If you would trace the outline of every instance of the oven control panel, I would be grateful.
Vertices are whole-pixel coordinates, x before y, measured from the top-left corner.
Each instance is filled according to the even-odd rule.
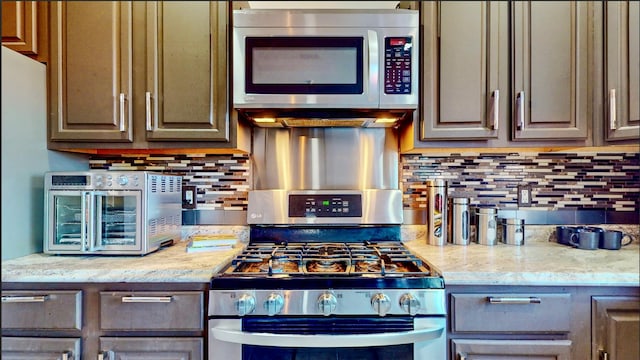
[[[289,217],[362,217],[362,196],[359,194],[334,194],[330,195],[326,194],[307,194],[301,195],[292,193],[289,197]]]

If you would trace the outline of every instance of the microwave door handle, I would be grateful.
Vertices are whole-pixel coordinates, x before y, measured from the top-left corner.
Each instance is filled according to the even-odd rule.
[[[370,87],[364,90],[369,92],[369,101],[373,101],[377,103],[379,100],[379,83],[378,85],[379,77],[379,51],[378,36],[377,32],[372,30],[368,30],[367,33],[369,56],[368,62],[369,80]]]
[[[436,339],[441,337],[444,331],[444,327],[433,327],[423,329],[403,332],[347,335],[326,335],[322,334],[316,335],[282,334],[242,332],[244,331],[219,328],[211,328],[211,335],[216,339],[220,341],[247,345],[268,346],[291,347],[312,347],[317,348],[350,347],[387,346],[422,342]]]

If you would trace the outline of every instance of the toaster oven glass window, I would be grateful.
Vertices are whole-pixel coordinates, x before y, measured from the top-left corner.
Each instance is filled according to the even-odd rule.
[[[55,229],[54,244],[59,245],[80,245],[82,242],[82,200],[81,196],[55,196]]]
[[[245,44],[247,53],[245,66],[246,78],[245,88],[248,93],[285,94],[362,94],[364,81],[363,72],[363,49],[364,39],[360,37],[248,37]]]
[[[135,245],[137,225],[137,198],[134,196],[104,196],[100,204],[101,224],[101,238],[102,246],[115,245]]]

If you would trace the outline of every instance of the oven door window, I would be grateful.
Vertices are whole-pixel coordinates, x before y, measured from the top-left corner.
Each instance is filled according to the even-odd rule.
[[[109,192],[103,195],[98,195],[96,199],[97,219],[100,221],[97,225],[96,247],[101,250],[141,250],[140,222],[141,224],[140,213],[141,193],[137,191],[122,192]]]
[[[57,191],[59,192],[52,191],[49,195],[52,206],[49,210],[49,248],[57,250],[68,250],[79,251],[83,249],[84,243],[87,236],[86,231],[88,219],[83,216],[86,212],[86,205],[83,200],[82,192]]]
[[[360,335],[406,331],[413,330],[413,321],[409,318],[386,318],[280,318],[276,319],[268,318],[243,319],[243,331],[280,334],[292,334],[309,335],[320,334],[343,335]],[[414,360],[414,348],[413,344],[361,347],[310,347],[306,345],[302,347],[279,347],[275,344],[272,346],[242,345],[242,360],[249,360],[376,360],[380,359],[409,360]]]
[[[363,45],[364,37],[246,37],[245,42],[246,49],[245,78],[245,92],[256,94],[362,94],[364,87],[363,67],[365,62]]]

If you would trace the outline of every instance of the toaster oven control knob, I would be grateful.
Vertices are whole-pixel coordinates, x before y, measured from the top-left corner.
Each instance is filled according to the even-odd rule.
[[[127,176],[123,175],[122,175],[118,177],[118,184],[121,184],[119,185],[124,186],[128,184],[129,180]]]
[[[385,316],[389,311],[391,307],[391,302],[388,296],[382,293],[376,293],[371,299],[371,305],[373,310],[377,312],[379,316]]]
[[[253,312],[255,308],[255,299],[252,295],[246,294],[242,294],[236,301],[235,305],[239,316],[247,315]]]
[[[410,315],[416,315],[421,306],[420,302],[416,297],[411,294],[407,293],[407,294],[402,295],[399,301],[400,307],[406,312]]]
[[[337,300],[334,294],[328,293],[324,293],[318,298],[317,303],[318,309],[324,316],[328,316],[332,314],[335,310],[337,306]]]
[[[271,293],[264,302],[263,306],[269,316],[273,316],[279,313],[282,309],[284,305],[284,300],[282,295],[275,293]]]

